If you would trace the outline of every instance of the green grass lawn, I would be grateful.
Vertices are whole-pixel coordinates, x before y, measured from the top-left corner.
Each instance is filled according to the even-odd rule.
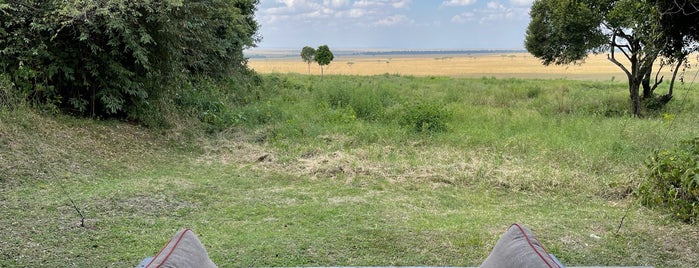
[[[130,124],[41,114],[26,108],[0,108],[0,252],[0,267],[133,267],[145,257],[154,255],[180,228],[191,227],[205,245],[213,261],[221,267],[256,266],[385,266],[389,265],[478,266],[510,223],[519,222],[529,226],[544,245],[566,265],[650,265],[658,267],[696,267],[699,263],[699,227],[674,221],[665,211],[641,207],[631,193],[643,179],[644,163],[654,151],[699,135],[699,96],[695,85],[680,86],[670,106],[641,118],[630,117],[624,83],[556,80],[422,78],[401,76],[335,76],[265,75],[258,91],[197,105],[194,113],[211,125],[200,130],[178,125],[168,130],[151,130]],[[71,200],[85,216],[84,228]]]

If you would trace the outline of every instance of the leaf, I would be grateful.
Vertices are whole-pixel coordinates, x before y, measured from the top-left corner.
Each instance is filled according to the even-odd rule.
[[[153,39],[148,33],[142,32],[140,38],[140,42],[143,44],[148,44],[153,43],[154,40]]]

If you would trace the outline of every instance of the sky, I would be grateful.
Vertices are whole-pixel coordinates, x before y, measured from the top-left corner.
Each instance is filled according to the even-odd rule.
[[[325,44],[332,49],[342,48],[349,49],[404,49],[408,50],[451,49],[523,49],[524,34],[530,19],[528,14],[533,0],[261,0],[256,13],[256,18],[261,27],[259,32],[263,39],[257,46],[261,49],[316,47]]]

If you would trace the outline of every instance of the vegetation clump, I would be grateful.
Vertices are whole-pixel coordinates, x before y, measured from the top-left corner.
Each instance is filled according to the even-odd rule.
[[[157,1],[87,1],[81,0],[59,1],[20,1],[0,2],[0,70],[8,74],[18,95],[57,111],[96,117],[118,117],[141,121],[159,112],[158,99],[167,99],[171,88],[197,77],[220,78],[243,72],[247,69],[242,50],[252,46],[259,40],[257,33],[258,23],[253,19],[258,0]]]
[[[666,207],[672,214],[676,218],[685,222],[694,223],[699,219],[699,137],[689,140],[684,141],[678,146],[672,149],[660,151],[655,153],[647,164],[648,170],[648,178],[640,187],[639,193],[643,204],[649,206],[655,206]]]
[[[647,107],[653,109],[660,108],[672,99],[674,83],[679,70],[688,63],[688,56],[699,49],[695,44],[699,37],[697,27],[696,4],[688,1],[681,3],[668,1],[590,0],[579,1],[539,0],[533,2],[530,14],[532,20],[528,26],[524,45],[530,53],[541,60],[544,65],[555,64],[568,64],[580,62],[586,58],[589,53],[600,53],[607,50],[607,59],[626,73],[633,116],[642,116],[643,101],[653,100],[654,104]],[[659,70],[668,65],[672,71],[668,92],[661,96],[656,96],[656,90],[664,79],[654,70],[656,65]]]
[[[436,103],[426,102],[418,102],[408,106],[400,119],[400,124],[408,127],[417,132],[442,132],[447,131],[447,123],[451,116],[450,112],[440,105]]]

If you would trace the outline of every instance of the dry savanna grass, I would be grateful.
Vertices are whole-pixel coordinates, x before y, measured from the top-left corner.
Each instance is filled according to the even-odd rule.
[[[442,76],[472,78],[488,77],[507,78],[543,78],[578,79],[607,81],[612,80],[626,80],[625,76],[622,70],[608,60],[606,54],[592,55],[584,61],[577,64],[558,66],[544,66],[538,59],[527,53],[510,53],[506,54],[456,55],[405,55],[393,56],[389,55],[371,56],[338,55],[324,70],[324,74],[335,75],[374,75],[387,73],[392,74],[422,76]],[[281,57],[277,54],[273,54],[266,58],[255,58],[249,60],[249,66],[260,73],[298,73],[305,74],[309,72],[308,65],[298,57]],[[320,75],[320,69],[315,62],[310,65],[310,74]],[[666,66],[660,74],[670,78],[670,71]]]

